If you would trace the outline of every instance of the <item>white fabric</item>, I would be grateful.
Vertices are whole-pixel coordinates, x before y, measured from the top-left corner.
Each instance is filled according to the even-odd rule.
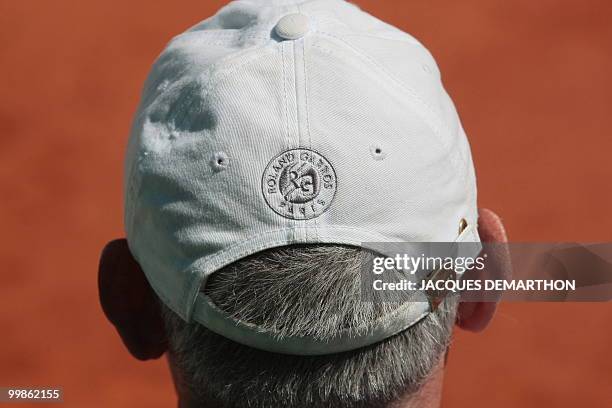
[[[296,243],[339,243],[357,245],[367,241],[455,242],[461,217],[470,225],[462,240],[479,241],[476,229],[477,216],[475,176],[469,146],[454,107],[444,89],[433,57],[416,39],[341,0],[288,1],[244,0],[230,3],[213,16],[173,39],[156,61],[145,84],[130,138],[126,163],[125,192],[125,225],[130,248],[157,293],[170,308],[188,321],[193,317],[196,300],[208,275],[237,259],[267,248]],[[267,165],[286,150],[306,148],[323,156],[334,168],[333,201],[312,210],[316,216],[306,219],[290,219],[269,207],[261,187]],[[279,39],[273,31],[283,16],[297,12],[308,17],[308,33],[295,40]],[[310,185],[303,185],[305,195]]]

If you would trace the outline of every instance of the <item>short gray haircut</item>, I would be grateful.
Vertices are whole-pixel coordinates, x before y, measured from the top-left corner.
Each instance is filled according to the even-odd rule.
[[[396,401],[409,399],[414,396],[445,353],[449,345],[458,303],[457,296],[448,296],[435,311],[408,329],[379,343],[353,351],[321,356],[299,356],[270,353],[236,343],[212,332],[196,322],[186,323],[166,307],[162,308],[169,339],[169,352],[193,399],[204,406],[239,408],[297,407],[302,408],[354,408],[391,407]],[[269,249],[238,261],[214,273],[205,287],[206,293],[218,307],[233,317],[259,326],[280,336],[314,336],[321,339],[331,338],[341,329],[363,327],[398,306],[385,302],[364,302],[359,295],[361,266],[367,251],[360,248],[337,245],[301,245]]]

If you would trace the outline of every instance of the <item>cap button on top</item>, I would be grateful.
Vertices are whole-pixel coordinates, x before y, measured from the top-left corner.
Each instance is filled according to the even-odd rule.
[[[278,22],[275,27],[276,34],[281,38],[285,40],[296,40],[304,36],[309,30],[310,26],[309,19],[306,15],[299,13],[294,13],[283,16]]]

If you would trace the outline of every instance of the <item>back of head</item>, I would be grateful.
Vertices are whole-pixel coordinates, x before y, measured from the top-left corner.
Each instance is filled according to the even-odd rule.
[[[194,406],[238,408],[298,407],[362,408],[406,406],[420,399],[419,390],[444,355],[450,341],[458,299],[449,295],[437,310],[403,332],[370,346],[347,352],[316,356],[300,356],[265,352],[234,342],[209,330],[197,322],[186,323],[165,306],[164,317],[169,333],[171,359],[194,400]],[[361,249],[334,245],[319,246],[293,246],[268,250],[239,261],[215,273],[206,290],[215,303],[229,315],[282,336],[312,336],[330,340],[341,329],[357,330],[384,316],[398,306],[394,303],[362,301],[359,292],[360,273],[365,252]]]

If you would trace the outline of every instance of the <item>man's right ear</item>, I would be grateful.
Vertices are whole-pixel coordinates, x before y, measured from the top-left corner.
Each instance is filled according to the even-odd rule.
[[[139,265],[132,256],[125,239],[118,239],[108,243],[103,250],[100,259],[98,279],[99,295],[102,308],[109,321],[114,325],[127,348],[134,357],[140,360],[145,360],[159,358],[167,349],[167,338],[158,300]]]
[[[480,332],[486,328],[494,316],[497,306],[497,302],[491,301],[476,301],[472,302],[466,301],[459,304],[456,324],[463,329],[474,332]],[[507,235],[500,217],[492,211],[488,209],[479,209],[478,232],[483,243],[508,243]],[[489,255],[485,263],[485,268],[501,272],[503,276],[511,276],[511,267],[509,254],[504,245],[496,248],[495,253],[487,254]],[[486,270],[482,272],[486,276]]]

